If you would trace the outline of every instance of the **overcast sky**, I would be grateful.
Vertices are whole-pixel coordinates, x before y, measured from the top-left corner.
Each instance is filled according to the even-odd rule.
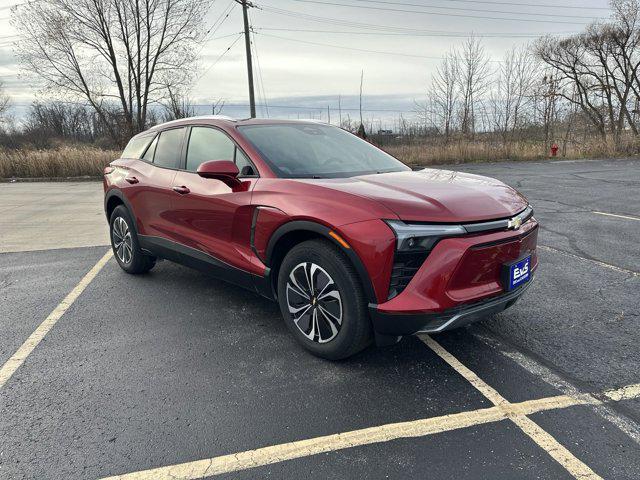
[[[489,55],[498,61],[510,47],[530,42],[537,34],[578,32],[591,20],[609,17],[607,0],[486,0],[255,0],[256,8],[250,10],[259,65],[255,73],[259,105],[263,105],[265,95],[270,116],[326,117],[328,104],[336,121],[338,96],[342,96],[343,115],[357,113],[348,109],[357,107],[360,72],[364,70],[364,107],[368,118],[381,118],[388,122],[399,114],[391,111],[411,111],[414,100],[422,97],[439,57],[464,41],[464,36],[471,34],[480,35]],[[232,0],[214,0],[206,20],[207,28],[214,25],[213,35],[202,50],[200,79],[193,87],[192,96],[198,103],[207,104],[216,99],[225,99],[227,106],[223,113],[246,116],[248,101],[244,44],[238,37],[242,29],[242,8]],[[34,99],[37,91],[18,77],[19,66],[13,56],[11,43],[17,33],[9,26],[10,8],[17,0],[0,0],[0,77],[13,100],[17,112]],[[260,115],[267,115],[263,106],[258,109]]]

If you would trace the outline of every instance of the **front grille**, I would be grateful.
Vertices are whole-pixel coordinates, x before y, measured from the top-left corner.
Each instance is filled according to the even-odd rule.
[[[412,252],[396,252],[390,282],[388,299],[392,299],[404,290],[424,262],[429,252],[423,250]]]

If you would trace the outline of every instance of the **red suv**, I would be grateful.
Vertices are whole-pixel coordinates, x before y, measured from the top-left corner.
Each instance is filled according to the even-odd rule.
[[[529,285],[537,265],[536,247],[538,224],[525,197],[496,179],[437,169],[414,171],[390,155],[340,128],[312,121],[236,120],[220,116],[190,118],[158,125],[132,138],[120,158],[104,170],[105,208],[110,227],[113,250],[120,266],[128,273],[148,272],[159,257],[194,267],[278,301],[287,326],[301,344],[316,355],[331,359],[347,358],[373,342],[387,345],[416,332],[439,332],[458,327],[513,306]]]

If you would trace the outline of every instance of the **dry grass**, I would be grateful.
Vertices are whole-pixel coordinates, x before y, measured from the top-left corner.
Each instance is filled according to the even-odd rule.
[[[550,153],[542,143],[536,142],[514,142],[503,144],[499,142],[482,141],[455,140],[447,144],[435,142],[431,143],[425,142],[383,146],[384,150],[409,164],[414,166],[512,160],[513,161],[526,161],[550,158]],[[566,151],[561,148],[558,152],[558,158],[574,159],[579,158],[611,158],[638,154],[638,145],[634,142],[624,143],[616,148],[609,144],[596,139],[591,139],[585,142],[576,142],[567,146]]]
[[[120,152],[100,149],[84,146],[63,146],[54,149],[42,150],[23,149],[15,150],[0,150],[0,178],[80,177],[85,176],[97,177],[102,175],[103,168],[112,161],[120,156]]]
[[[44,150],[27,149],[9,150],[0,149],[0,178],[40,178],[47,177],[56,178],[89,176],[98,177],[102,175],[103,168],[120,155],[120,151],[102,150],[94,147],[61,145],[56,148]],[[549,154],[541,143],[525,142],[502,144],[490,141],[478,141],[456,140],[447,144],[422,140],[418,143],[387,145],[383,149],[410,165],[417,166],[507,160],[524,161],[548,158]],[[621,147],[615,148],[596,139],[581,143],[577,142],[569,146],[564,157],[562,149],[558,152],[558,158],[609,158],[633,155],[639,150],[635,140],[624,142]]]

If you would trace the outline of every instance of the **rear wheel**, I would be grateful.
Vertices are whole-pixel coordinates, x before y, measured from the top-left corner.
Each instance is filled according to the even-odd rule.
[[[279,271],[278,280],[278,294],[280,307],[287,326],[298,341],[307,349],[317,356],[333,360],[346,358],[362,350],[371,343],[372,335],[371,325],[367,309],[367,303],[358,276],[348,258],[333,245],[323,240],[311,240],[295,246],[284,259]]]
[[[110,218],[110,235],[113,252],[116,259],[121,268],[128,273],[134,274],[145,273],[152,269],[156,261],[155,257],[145,255],[140,248],[137,236],[133,226],[133,221],[127,209],[123,205],[119,205],[113,211]]]

